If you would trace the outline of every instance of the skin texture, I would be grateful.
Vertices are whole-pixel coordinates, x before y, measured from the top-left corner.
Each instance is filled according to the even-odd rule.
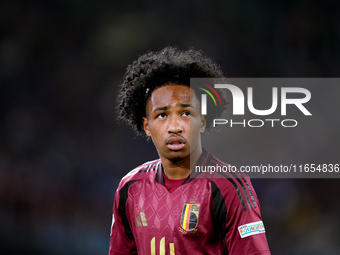
[[[163,86],[154,90],[149,99],[146,106],[146,117],[143,117],[143,124],[146,135],[152,139],[154,144],[161,159],[165,175],[171,179],[179,179],[186,178],[190,173],[190,161],[195,164],[202,152],[201,139],[201,133],[205,131],[206,122],[204,116],[201,116],[200,108],[200,102],[192,89],[188,86],[171,84]],[[175,145],[179,145],[177,149]]]

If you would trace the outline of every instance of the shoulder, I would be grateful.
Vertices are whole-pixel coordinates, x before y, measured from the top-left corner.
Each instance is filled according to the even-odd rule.
[[[119,184],[118,189],[119,190],[126,186],[126,185],[130,186],[133,183],[140,180],[146,179],[150,179],[155,178],[155,177],[158,167],[160,167],[160,159],[156,159],[158,160],[149,161],[135,168],[125,175],[122,179]]]
[[[258,202],[256,198],[255,192],[253,188],[249,177],[241,172],[235,167],[220,160],[216,157],[214,155],[210,154],[208,158],[205,162],[200,169],[206,172],[200,173],[201,177],[207,178],[211,184],[212,194],[214,194],[222,197],[226,204],[230,204],[230,206],[236,202],[236,205],[240,205],[243,211],[244,211],[258,207]]]
[[[212,154],[206,150],[205,159],[201,164],[196,165],[194,171],[201,177],[199,178],[203,177],[208,179],[213,180],[217,183],[221,183],[224,187],[226,183],[231,183],[233,182],[229,180],[241,179],[244,180],[249,180],[249,177],[243,173],[238,170],[235,166],[229,164],[222,161]]]

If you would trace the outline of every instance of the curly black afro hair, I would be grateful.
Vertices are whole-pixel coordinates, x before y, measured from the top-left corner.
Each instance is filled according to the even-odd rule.
[[[197,51],[192,49],[186,51],[182,51],[175,47],[168,46],[157,52],[150,52],[141,56],[128,67],[117,98],[117,105],[118,119],[124,121],[134,130],[140,135],[146,136],[144,131],[142,117],[146,117],[146,104],[152,92],[159,87],[170,84],[177,84],[190,86],[190,78],[224,78],[223,72],[219,65],[207,57],[203,55],[201,51]],[[207,129],[209,124],[215,118],[221,115],[223,110],[221,106],[220,110],[215,108],[213,115],[208,113],[205,117],[207,122]],[[227,103],[226,96],[222,93],[221,98],[225,106]],[[194,88],[197,95],[199,94],[197,89]]]

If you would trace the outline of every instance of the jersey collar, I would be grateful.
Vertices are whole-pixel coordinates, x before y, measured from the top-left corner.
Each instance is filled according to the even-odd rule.
[[[207,151],[203,146],[202,148],[202,153],[198,160],[196,164],[196,166],[202,166],[206,164],[206,162],[209,162],[209,158],[212,157],[212,154]],[[159,161],[157,168],[156,178],[156,182],[161,184],[164,186],[163,167],[161,163],[161,161]],[[199,175],[199,172],[195,172],[194,169],[190,174],[183,182],[181,185],[183,185],[190,182]]]

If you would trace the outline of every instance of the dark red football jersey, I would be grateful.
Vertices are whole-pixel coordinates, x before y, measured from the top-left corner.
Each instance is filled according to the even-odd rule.
[[[165,187],[162,167],[160,159],[143,164],[132,171],[122,179],[116,192],[113,209],[113,218],[111,231],[109,255],[120,254],[167,255],[208,254],[270,254],[261,217],[259,201],[248,177],[239,173],[218,173],[210,174],[196,172],[187,177],[178,188],[171,193]],[[197,166],[226,166],[226,164],[220,161],[204,149]]]

